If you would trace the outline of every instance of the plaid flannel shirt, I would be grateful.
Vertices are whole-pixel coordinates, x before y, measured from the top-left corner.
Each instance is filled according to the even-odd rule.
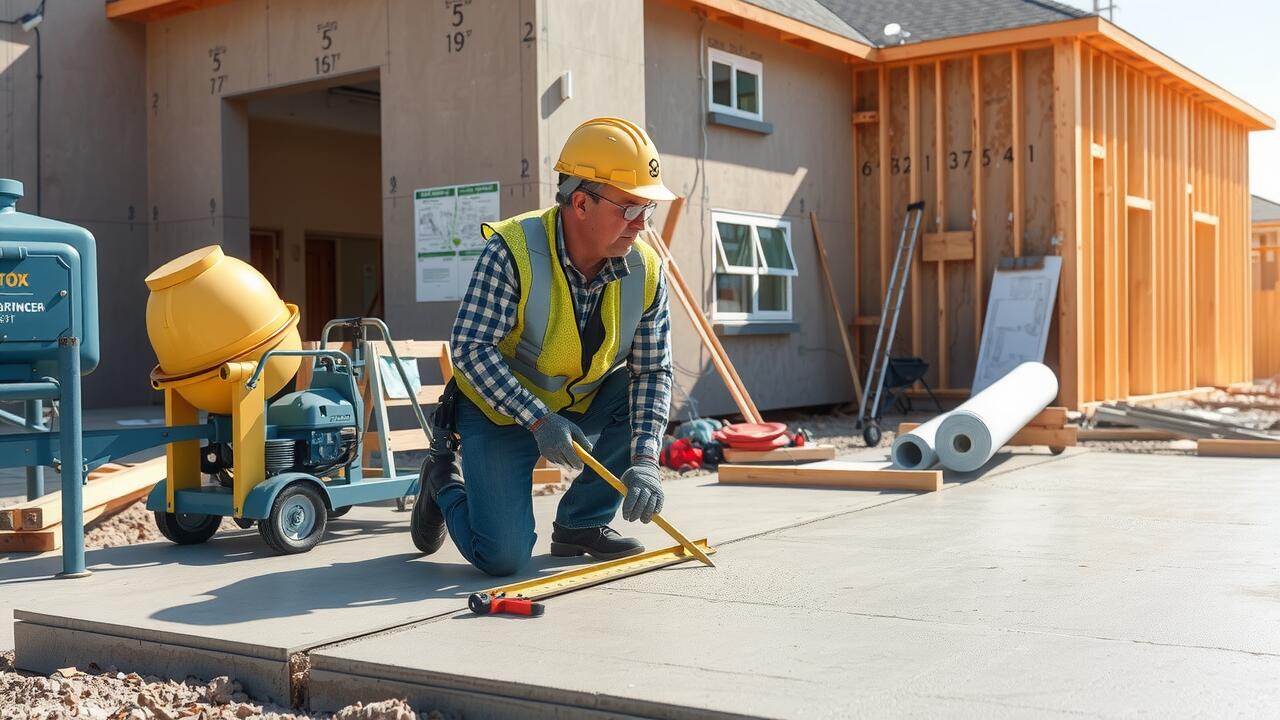
[[[527,428],[551,410],[514,377],[497,345],[516,327],[519,298],[518,278],[505,243],[495,234],[480,254],[452,330],[451,341],[454,366],[492,407]],[[669,314],[664,274],[660,272],[654,302],[642,315],[626,362],[630,373],[629,393],[633,432],[631,449],[633,461],[644,456],[657,462],[668,419],[672,380]],[[556,220],[556,242],[561,264],[571,290],[580,332],[594,311],[607,284],[620,279],[629,272],[625,258],[609,258],[595,278],[589,281],[573,265],[565,250],[560,220]]]

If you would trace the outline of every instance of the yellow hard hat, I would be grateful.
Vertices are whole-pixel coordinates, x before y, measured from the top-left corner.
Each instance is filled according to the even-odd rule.
[[[612,117],[598,117],[586,121],[574,130],[564,144],[554,171],[612,186],[636,196],[652,200],[673,200],[677,197],[663,183],[661,177],[661,165],[656,148],[644,129],[624,119]]]

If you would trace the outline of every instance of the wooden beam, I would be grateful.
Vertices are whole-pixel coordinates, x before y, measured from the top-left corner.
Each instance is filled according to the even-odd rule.
[[[979,33],[882,48],[874,59],[879,62],[892,62],[920,58],[932,59],[936,56],[986,51],[998,46],[1020,45],[1056,38],[1071,38],[1095,32],[1100,23],[1097,17],[1087,17],[1054,23],[1047,23],[1006,30]]]
[[[815,212],[811,211],[810,216],[812,230],[821,270],[836,321],[836,330],[840,337],[848,370],[850,375],[855,394],[855,402],[861,405],[862,401],[863,390],[855,357],[849,343],[848,332],[839,306],[839,302],[834,285],[831,278],[825,246],[822,240],[821,232]]]
[[[83,487],[83,506],[87,512],[123,497],[131,498],[130,502],[149,492],[154,485],[166,476],[166,458],[159,457],[124,470],[112,473],[102,479],[89,483]],[[55,491],[35,500],[26,502],[9,509],[18,511],[20,524],[13,529],[25,531],[45,529],[62,522],[62,491]]]
[[[935,229],[937,233],[944,233],[946,229],[945,177],[943,159],[945,155],[945,104],[943,98],[943,63],[937,60],[934,64],[935,89],[934,94],[935,122],[935,154],[937,168],[935,172],[936,186],[936,218]],[[936,271],[937,297],[936,321],[937,325],[937,353],[938,373],[936,386],[940,389],[949,388],[949,368],[948,325],[947,308],[949,303],[946,293],[946,265],[944,260],[939,260]]]
[[[1014,155],[1012,163],[1012,194],[1011,198],[1013,249],[1014,257],[1021,257],[1023,240],[1023,154],[1024,150],[1022,92],[1021,51],[1016,48],[1010,51],[1011,65],[1011,113],[1012,145],[1014,149]]]
[[[974,316],[974,339],[973,352],[975,360],[980,348],[983,329],[983,318],[985,307],[984,283],[985,279],[983,221],[983,196],[982,163],[977,160],[972,163],[972,228],[974,235],[974,293],[972,301]],[[983,107],[981,73],[981,56],[975,53],[971,58],[972,128],[972,145],[977,158],[981,159],[983,144],[983,135],[982,112]]]
[[[719,484],[730,485],[768,485],[879,490],[901,490],[925,492],[939,491],[943,488],[942,470],[913,471],[909,470],[849,468],[828,466],[820,467],[766,465],[743,465],[721,464],[717,471]]]
[[[940,233],[929,233],[924,235],[922,254],[923,260],[927,262],[938,262],[968,260],[975,258],[975,240],[973,231],[953,231]]]
[[[853,124],[874,124],[878,122],[879,115],[878,111],[862,111],[853,113]],[[854,72],[856,75],[856,67]]]
[[[669,249],[673,241],[676,227],[677,227],[680,215],[686,200],[684,196],[677,196],[669,205],[662,232],[661,237],[663,244]]]
[[[1144,428],[1118,428],[1083,428],[1078,431],[1077,436],[1079,441],[1122,441],[1145,440],[1169,440],[1184,439],[1186,435],[1172,431]]]
[[[1197,443],[1197,456],[1280,458],[1280,440],[1242,440],[1220,439],[1199,439]]]
[[[1082,400],[1080,375],[1083,370],[1080,341],[1081,257],[1082,200],[1080,143],[1081,139],[1081,89],[1080,44],[1077,39],[1058,43],[1054,48],[1054,202],[1055,226],[1062,266],[1057,302],[1059,337],[1059,388],[1058,402],[1070,408],[1078,408]]]
[[[921,184],[921,169],[919,145],[919,103],[918,66],[913,64],[908,69],[908,155],[916,165],[916,171],[910,174],[909,182],[910,202],[922,201]],[[922,340],[921,274],[922,260],[921,256],[918,252],[912,259],[911,275],[909,279],[911,291],[911,314],[912,318],[911,337],[912,354],[917,357],[921,356]]]
[[[859,289],[863,282],[860,256],[863,238],[860,225],[861,221],[859,179],[859,129],[856,117],[859,113],[855,112],[855,123],[851,129],[851,151],[852,163],[851,167],[852,221],[852,276],[854,285],[852,313],[855,319],[859,317],[861,310],[860,294]],[[855,65],[850,70],[850,95],[852,104],[856,111],[859,96],[857,79],[858,69]],[[851,324],[850,329],[852,336],[854,358],[861,357],[861,332]]]
[[[890,248],[890,225],[892,201],[889,179],[890,162],[889,157],[889,120],[890,114],[889,101],[889,79],[887,69],[881,65],[878,70],[878,106],[885,120],[879,124],[878,168],[880,216],[880,248],[879,261],[880,275],[879,294],[882,299],[881,312],[888,287]]]
[[[751,451],[724,447],[724,460],[731,464],[765,462],[806,462],[830,460],[836,457],[836,447],[828,445],[807,445],[800,447],[785,447],[767,451]]]
[[[1131,195],[1127,195],[1125,199],[1126,207],[1133,209],[1147,211],[1153,211],[1155,204],[1153,200],[1141,197]]]

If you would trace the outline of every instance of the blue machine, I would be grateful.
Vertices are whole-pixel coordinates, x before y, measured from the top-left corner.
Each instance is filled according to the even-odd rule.
[[[418,472],[396,474],[390,448],[383,446],[383,468],[376,475],[361,467],[364,408],[356,381],[367,380],[378,417],[385,417],[376,359],[370,352],[368,329],[380,331],[406,387],[411,385],[384,323],[371,317],[335,320],[325,326],[321,350],[270,350],[256,363],[227,363],[221,370],[226,386],[242,400],[233,415],[210,415],[201,423],[195,410],[169,416],[190,420],[157,427],[83,432],[79,379],[97,366],[99,358],[97,280],[94,238],[84,228],[17,212],[22,183],[0,178],[0,401],[25,401],[26,418],[0,411],[0,418],[33,431],[0,436],[0,467],[28,467],[28,498],[44,495],[42,465],[61,469],[63,519],[83,517],[82,487],[91,468],[151,447],[167,445],[169,477],[156,485],[147,501],[164,536],[180,544],[203,542],[215,533],[223,517],[231,517],[244,528],[257,524],[265,541],[279,553],[306,552],[322,538],[327,518],[342,514],[351,505],[405,497],[417,492]],[[270,355],[305,355],[304,362],[314,363],[311,387],[267,401],[258,382]],[[82,522],[62,522],[63,577],[86,576]],[[350,330],[351,354],[326,348],[332,330]],[[59,430],[51,433],[42,424],[43,401],[58,402]],[[429,440],[432,435],[416,397],[409,393],[416,416]],[[166,405],[171,411],[181,399],[166,389]]]

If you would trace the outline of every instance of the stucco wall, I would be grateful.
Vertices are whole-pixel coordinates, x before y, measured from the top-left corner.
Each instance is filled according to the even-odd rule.
[[[763,119],[774,127],[768,136],[704,122],[703,84],[698,75],[706,60],[697,16],[653,2],[645,5],[645,60],[647,125],[663,157],[669,187],[688,198],[672,244],[672,252],[704,311],[712,312],[712,209],[779,215],[789,221],[799,276],[793,279],[793,316],[799,330],[786,334],[720,338],[758,408],[792,407],[851,400],[854,392],[820,272],[808,212],[817,212],[836,288],[844,307],[852,306],[850,190],[850,71],[847,66],[713,22],[705,25],[705,44],[758,59],[763,63]],[[677,388],[673,403],[673,420],[685,417],[692,396],[701,415],[731,413],[737,411],[688,320],[673,301],[673,334]],[[663,217],[654,220],[661,229]]]
[[[26,190],[18,211],[35,214],[42,187],[41,215],[85,227],[95,236],[98,262],[101,363],[85,380],[83,402],[88,407],[146,404],[159,396],[149,386],[147,375],[154,358],[149,351],[142,314],[147,295],[143,279],[148,271],[144,105],[144,29],[137,25],[108,22],[100,2],[49,2],[40,28],[43,81],[40,126],[43,182],[36,182],[36,35],[14,26],[0,24],[0,176],[23,181]],[[37,0],[0,0],[0,18],[14,19],[36,8]]]

